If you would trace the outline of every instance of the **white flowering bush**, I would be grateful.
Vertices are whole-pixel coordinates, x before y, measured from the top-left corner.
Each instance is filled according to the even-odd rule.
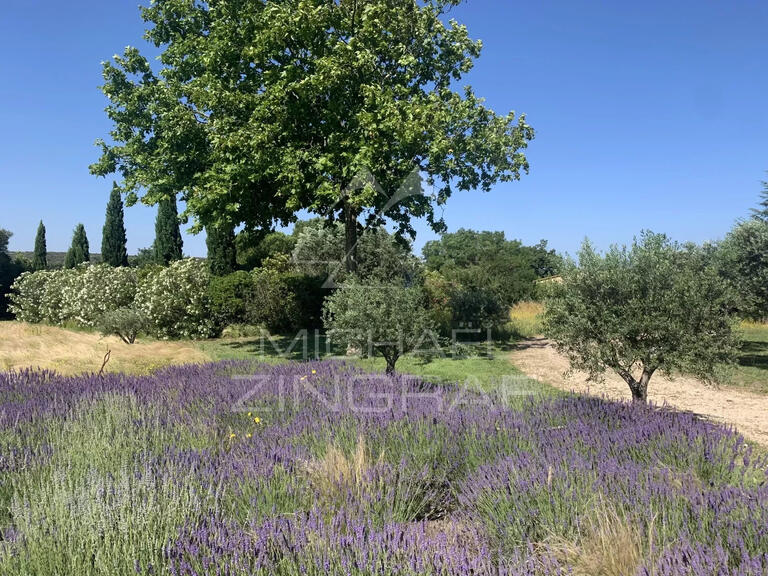
[[[98,265],[87,265],[79,268],[73,282],[69,285],[64,287],[65,291],[64,303],[71,318],[75,320],[79,325],[92,327],[97,325],[102,317],[107,313],[121,308],[128,307],[134,302],[137,288],[137,277],[136,270],[128,267],[115,267],[105,264]]]
[[[47,284],[56,271],[40,271],[36,272],[24,272],[15,280],[11,287],[9,310],[13,313],[18,320],[33,323],[41,322],[47,320],[44,316],[45,292]]]
[[[74,269],[48,270],[22,274],[12,286],[11,303],[11,310],[19,320],[30,322],[44,322],[58,325],[72,320],[80,326],[94,327],[105,313],[133,304],[137,283],[136,270],[129,268],[115,268],[105,264],[93,265],[86,264]]]
[[[148,329],[153,335],[163,338],[208,338],[217,335],[217,327],[210,309],[208,293],[209,273],[205,262],[192,259],[186,259],[172,262],[167,268],[159,268],[150,272],[140,280],[137,288],[134,306],[145,313],[148,319]]]
[[[37,323],[63,324],[71,321],[82,327],[98,327],[105,316],[118,309],[135,308],[147,318],[147,332],[160,338],[208,338],[217,334],[217,325],[211,312],[208,289],[210,278],[205,262],[187,259],[175,262],[167,267],[150,270],[140,280],[134,268],[84,264],[75,269],[50,270],[21,274],[13,284],[10,309],[18,320]]]

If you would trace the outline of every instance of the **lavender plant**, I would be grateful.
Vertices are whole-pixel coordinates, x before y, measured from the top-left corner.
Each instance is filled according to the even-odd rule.
[[[391,574],[548,576],[573,573],[684,576],[768,575],[768,460],[751,449],[736,432],[687,414],[641,405],[572,396],[505,401],[502,393],[484,397],[448,384],[435,385],[405,376],[372,375],[340,362],[276,365],[231,362],[168,368],[145,378],[113,374],[70,377],[30,370],[0,374],[0,574],[193,575]]]

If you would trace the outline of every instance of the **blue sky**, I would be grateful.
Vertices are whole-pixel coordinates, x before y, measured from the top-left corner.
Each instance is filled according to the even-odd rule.
[[[466,79],[494,110],[524,112],[538,133],[528,151],[532,171],[519,182],[500,185],[493,191],[455,194],[443,211],[450,231],[462,227],[505,231],[508,237],[533,242],[545,237],[556,250],[574,252],[586,235],[600,247],[627,242],[643,228],[665,232],[679,240],[702,241],[719,238],[756,203],[768,160],[768,3],[757,1],[596,2],[472,0],[452,12],[484,45],[483,55]],[[46,221],[49,250],[66,250],[76,222],[84,222],[93,249],[98,252],[110,181],[90,176],[87,166],[99,156],[93,140],[106,135],[110,127],[103,110],[107,102],[99,91],[100,63],[130,44],[142,47],[142,25],[135,0],[25,1],[5,4],[0,19],[0,127],[0,226],[12,230],[11,250],[30,250],[39,219]],[[125,211],[130,253],[149,245],[153,238],[154,209],[138,205]],[[186,235],[185,253],[204,256],[204,237]],[[434,236],[421,224],[416,248]]]

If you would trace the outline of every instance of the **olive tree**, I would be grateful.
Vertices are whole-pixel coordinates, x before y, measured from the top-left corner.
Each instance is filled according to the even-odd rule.
[[[768,221],[754,218],[737,224],[719,246],[718,259],[722,274],[731,281],[739,296],[738,305],[739,313],[744,317],[759,321],[768,318]]]
[[[422,342],[428,341],[433,327],[422,292],[418,287],[406,287],[400,284],[377,282],[362,283],[351,281],[344,284],[324,301],[324,325],[332,340],[357,350],[364,356],[374,356],[377,352],[386,359],[386,374],[394,374],[397,360],[404,354],[417,349]]]
[[[691,245],[680,246],[663,235],[646,232],[628,248],[613,246],[602,256],[586,241],[579,253],[578,265],[572,262],[566,266],[561,285],[551,284],[546,305],[545,331],[557,349],[570,360],[571,368],[586,371],[591,380],[600,380],[607,370],[613,370],[628,383],[633,400],[646,402],[649,380],[658,370],[669,375],[674,371],[689,373],[708,381],[715,380],[722,366],[732,362],[739,346],[734,332],[733,295],[727,282],[721,278],[703,250]]]

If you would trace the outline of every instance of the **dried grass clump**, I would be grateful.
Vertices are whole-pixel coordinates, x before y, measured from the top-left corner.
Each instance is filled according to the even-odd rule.
[[[339,497],[343,497],[350,491],[362,493],[370,481],[370,472],[372,468],[383,460],[383,454],[379,455],[378,459],[373,460],[364,437],[360,435],[353,450],[349,456],[338,445],[330,443],[327,447],[322,457],[306,462],[305,469],[309,481],[317,493],[330,500],[335,500]]]
[[[652,536],[653,526],[649,527],[649,537],[646,544],[640,531],[625,515],[609,504],[601,500],[595,507],[592,513],[585,518],[580,537],[575,542],[555,536],[546,542],[546,547],[561,561],[572,568],[574,576],[635,576],[642,565],[652,556],[653,548]]]

